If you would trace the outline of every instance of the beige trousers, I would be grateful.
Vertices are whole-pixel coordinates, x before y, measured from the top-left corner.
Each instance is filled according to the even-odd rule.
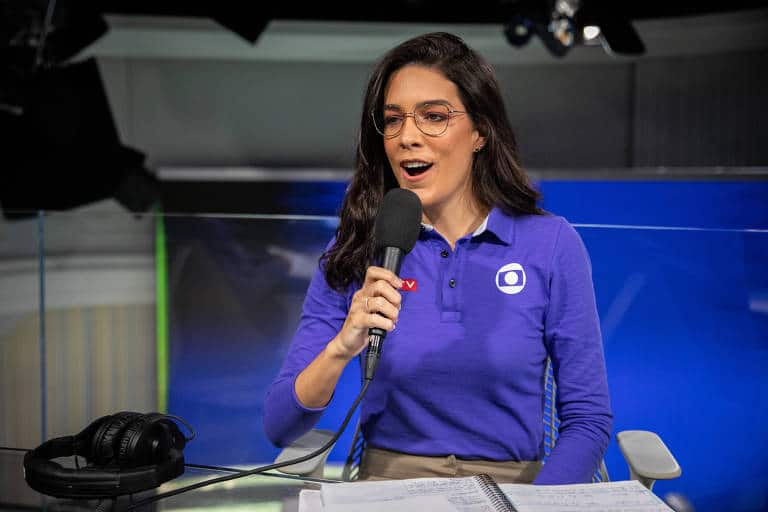
[[[377,480],[400,479],[427,477],[465,477],[485,473],[492,477],[497,483],[531,483],[538,473],[541,467],[541,461],[500,461],[466,460],[457,458],[453,455],[437,457],[417,456],[382,449],[367,447],[364,451],[359,472],[359,480]]]

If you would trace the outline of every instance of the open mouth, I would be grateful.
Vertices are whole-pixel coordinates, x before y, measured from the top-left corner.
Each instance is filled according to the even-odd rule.
[[[405,161],[401,162],[401,166],[409,176],[417,176],[424,173],[432,167],[434,163],[430,163],[421,161]]]

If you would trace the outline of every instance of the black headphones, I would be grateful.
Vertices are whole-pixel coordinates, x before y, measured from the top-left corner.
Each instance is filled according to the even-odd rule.
[[[131,494],[153,488],[184,473],[183,447],[194,438],[194,432],[187,422],[177,416],[155,413],[120,412],[97,419],[77,435],[52,439],[25,454],[24,461],[25,479],[31,488],[41,493],[61,498],[82,499],[107,498]],[[83,456],[89,464],[79,469],[65,468],[50,459],[69,456]],[[186,439],[172,418],[185,425],[192,435]]]

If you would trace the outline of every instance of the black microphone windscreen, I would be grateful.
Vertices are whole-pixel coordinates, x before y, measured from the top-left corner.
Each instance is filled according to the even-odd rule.
[[[410,190],[399,188],[393,188],[385,195],[377,216],[375,226],[376,250],[386,247],[396,247],[408,253],[413,249],[420,231],[422,215],[422,206],[419,197]]]

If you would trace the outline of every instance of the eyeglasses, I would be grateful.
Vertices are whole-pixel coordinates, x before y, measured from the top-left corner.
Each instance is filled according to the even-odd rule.
[[[403,112],[393,109],[385,109],[381,111],[372,110],[371,114],[376,131],[386,138],[392,138],[400,134],[403,128],[406,117],[413,117],[416,126],[424,134],[430,136],[439,136],[446,132],[451,118],[457,115],[465,114],[466,112],[451,109],[447,104],[426,103],[418,106],[411,112]]]

